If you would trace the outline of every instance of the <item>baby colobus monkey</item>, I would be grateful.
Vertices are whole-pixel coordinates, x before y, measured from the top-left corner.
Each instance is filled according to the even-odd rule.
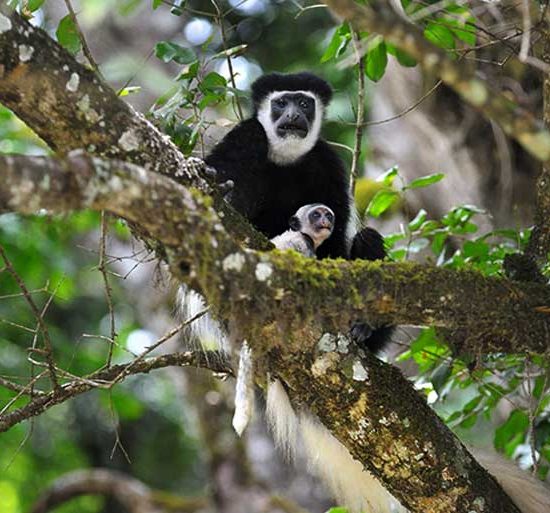
[[[328,207],[322,204],[303,205],[289,220],[290,229],[270,240],[278,250],[294,250],[307,257],[315,257],[317,249],[330,237],[334,228],[335,220],[334,212]],[[240,348],[235,395],[235,409],[232,424],[239,437],[246,428],[252,416],[254,407],[254,364],[252,352],[247,342],[243,341]]]
[[[335,216],[333,211],[325,205],[321,204],[313,204],[300,207],[296,213],[290,218],[289,223],[290,229],[283,233],[271,239],[276,248],[281,250],[292,249],[302,254],[307,257],[315,257],[317,250],[322,243],[331,236],[335,222]]]

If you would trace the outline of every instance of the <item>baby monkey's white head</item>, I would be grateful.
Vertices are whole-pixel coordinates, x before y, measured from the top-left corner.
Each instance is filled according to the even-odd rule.
[[[315,250],[331,235],[334,228],[335,218],[334,212],[326,205],[317,203],[303,206],[293,215],[289,221],[289,225],[292,230],[297,231],[309,237],[312,241]]]

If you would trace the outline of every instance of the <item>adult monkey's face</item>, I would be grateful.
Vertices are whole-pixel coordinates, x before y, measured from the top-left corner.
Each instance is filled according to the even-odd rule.
[[[283,138],[290,137],[294,137],[303,139],[307,136],[315,119],[316,111],[315,100],[313,96],[302,92],[285,92],[271,98],[271,119],[278,137]]]

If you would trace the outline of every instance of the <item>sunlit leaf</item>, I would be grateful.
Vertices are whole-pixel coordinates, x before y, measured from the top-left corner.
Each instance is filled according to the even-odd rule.
[[[70,14],[60,20],[56,33],[57,39],[60,44],[71,53],[74,54],[78,53],[81,49],[81,42],[77,28]]]
[[[196,56],[193,50],[168,41],[163,41],[155,44],[155,55],[160,59],[165,62],[175,61],[179,64],[189,64],[196,60]]]
[[[409,184],[404,187],[404,190],[409,189],[415,189],[429,186],[438,182],[442,180],[446,176],[442,173],[437,173],[430,175],[424,176],[411,181]]]
[[[394,191],[390,191],[385,190],[377,192],[374,197],[369,204],[367,208],[367,214],[374,217],[378,217],[391,207],[399,198],[399,194]]]
[[[444,49],[455,49],[455,40],[452,31],[444,25],[432,22],[429,22],[426,27],[424,31],[424,35],[427,40],[440,47]]]
[[[365,58],[366,58],[365,70],[366,74],[372,81],[376,82],[380,80],[384,74],[387,64],[387,55],[386,46],[383,40],[380,38],[368,51]]]

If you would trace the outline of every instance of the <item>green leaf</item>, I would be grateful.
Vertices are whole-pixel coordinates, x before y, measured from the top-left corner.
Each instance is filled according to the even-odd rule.
[[[140,92],[141,90],[141,86],[129,86],[122,89],[118,92],[118,97],[123,97],[127,96],[131,94],[136,94]]]
[[[367,214],[374,217],[378,217],[393,205],[397,201],[399,197],[398,193],[394,191],[382,190],[383,191],[378,191],[369,204],[367,208]]]
[[[422,209],[420,209],[414,219],[409,222],[408,226],[410,231],[414,231],[420,228],[420,227],[424,222],[426,220],[427,214],[426,210]]]
[[[436,335],[435,328],[431,327],[429,328],[424,328],[421,332],[419,336],[412,342],[410,346],[410,350],[413,355],[422,352],[428,346],[436,343]]]
[[[467,44],[473,46],[476,44],[476,27],[474,26],[475,20],[474,16],[471,13],[466,7],[457,5],[448,5],[445,11],[451,14],[449,15],[446,14],[443,18],[455,36]]]
[[[397,60],[402,66],[409,67],[414,67],[417,65],[417,61],[407,53],[403,51],[398,48],[396,48],[395,52],[395,56]]]
[[[44,3],[45,0],[29,0],[27,3],[27,8],[30,12],[34,12],[38,10]]]
[[[155,55],[164,62],[168,62],[173,61],[179,64],[189,64],[196,60],[197,58],[193,50],[168,41],[163,41],[156,44],[155,49]]]
[[[480,241],[466,241],[463,246],[462,250],[464,257],[469,258],[484,258],[488,257],[490,249],[489,245],[487,243]]]
[[[387,55],[386,46],[382,38],[378,38],[378,41],[371,47],[369,49],[366,55],[366,62],[365,71],[368,78],[375,82],[379,81],[384,74],[388,62]]]
[[[398,174],[399,169],[398,166],[393,166],[393,167],[389,169],[377,178],[377,182],[381,182],[388,187],[392,186],[393,183]]]
[[[214,89],[222,87],[222,88],[226,86],[227,82],[225,78],[221,75],[215,72],[209,72],[202,80],[200,85],[202,89]]]
[[[438,182],[442,180],[446,176],[442,173],[437,173],[435,174],[429,175],[418,178],[412,181],[407,185],[402,190],[412,189],[423,188]]]
[[[459,423],[459,427],[463,429],[470,429],[476,424],[478,416],[473,414],[468,416],[463,420],[463,421]]]
[[[163,4],[163,0],[153,0],[152,5],[153,10],[155,10]]]
[[[321,63],[327,62],[333,58],[337,58],[344,52],[348,45],[351,40],[351,35],[348,23],[344,23],[339,27],[337,28],[332,37],[330,42],[321,58]]]
[[[332,507],[334,508],[330,508],[326,513],[349,513],[348,509],[343,507]]]
[[[185,80],[191,80],[197,77],[200,65],[197,59],[188,65],[184,66],[183,70],[176,80],[178,81]]]
[[[61,46],[62,46],[72,54],[78,53],[81,49],[81,41],[76,26],[70,14],[62,18],[56,31],[57,40]]]
[[[495,448],[502,450],[506,448],[506,445],[518,438],[517,434],[523,436],[526,432],[529,426],[529,416],[523,411],[517,409],[512,411],[506,422],[496,429],[494,437],[494,442]]]
[[[398,48],[393,45],[386,42],[386,47],[389,54],[393,55],[402,66],[409,67],[413,67],[417,65],[417,61],[407,53]]]
[[[424,35],[427,40],[439,47],[446,49],[455,49],[455,43],[454,36],[451,30],[445,26],[434,22],[429,22],[426,27],[424,31]]]

